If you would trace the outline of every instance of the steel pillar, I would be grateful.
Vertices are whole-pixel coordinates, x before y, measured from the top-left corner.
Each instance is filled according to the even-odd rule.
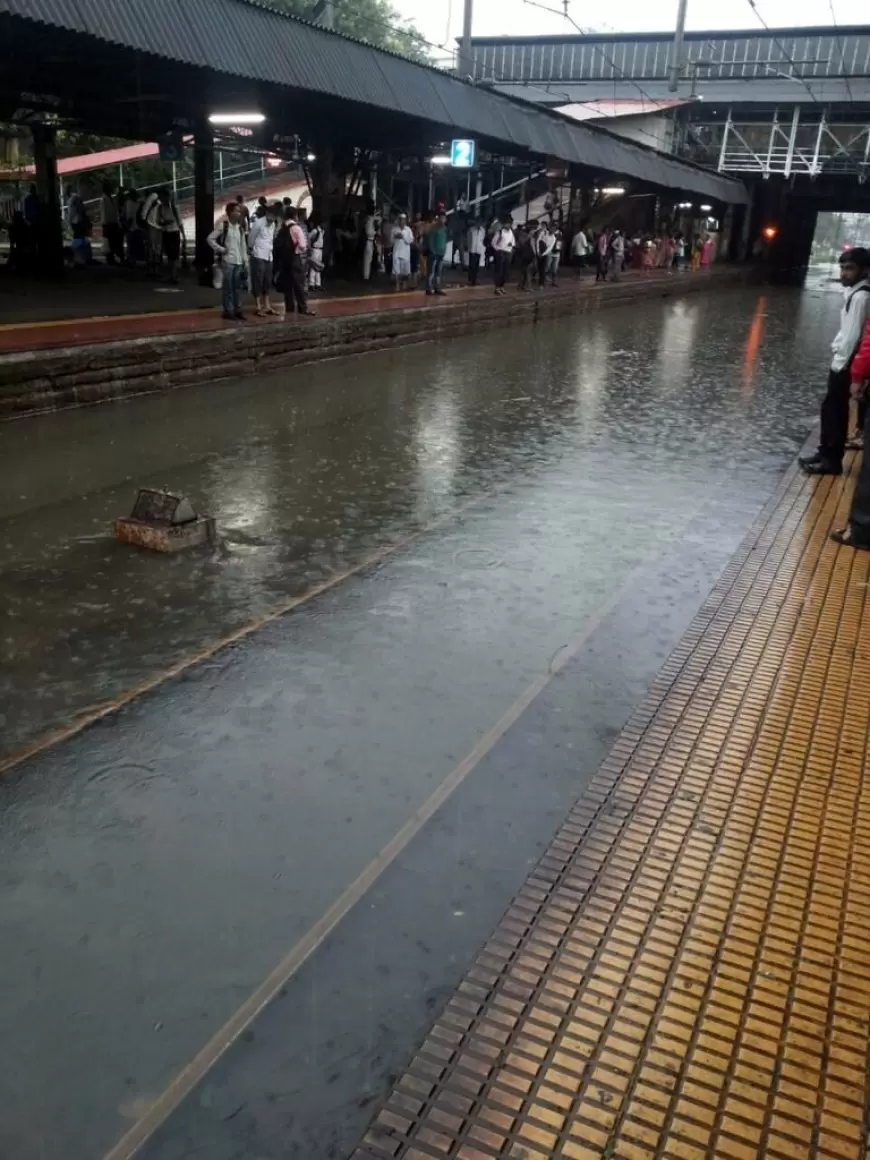
[[[211,285],[214,256],[207,240],[214,228],[215,220],[214,176],[214,142],[211,129],[206,126],[199,126],[194,135],[195,253],[195,266],[200,284],[206,286]]]
[[[720,152],[718,167],[719,172],[723,171],[725,167],[725,162],[727,151],[727,146],[729,134],[732,124],[732,110],[729,106],[726,122],[725,124]]]
[[[60,275],[64,270],[61,190],[58,176],[56,146],[56,131],[54,126],[35,122],[31,127],[33,141],[35,173],[37,190],[44,211],[39,222],[38,263],[42,273],[49,275]]]
[[[786,157],[784,171],[786,178],[791,175],[800,115],[800,107],[795,105],[793,112]]]

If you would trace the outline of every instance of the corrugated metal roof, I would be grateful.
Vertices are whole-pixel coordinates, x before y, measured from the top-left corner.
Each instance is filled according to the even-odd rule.
[[[424,121],[443,131],[475,137],[496,144],[506,152],[531,152],[728,202],[746,201],[746,191],[742,184],[560,116],[556,113],[462,81],[446,73],[325,30],[246,0],[0,0],[0,14],[95,38],[103,42],[226,75],[322,94]]]

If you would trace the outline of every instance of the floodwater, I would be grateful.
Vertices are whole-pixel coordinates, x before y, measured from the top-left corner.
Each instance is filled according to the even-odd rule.
[[[814,416],[836,299],[818,292],[767,296],[745,291],[623,310],[435,347],[421,347],[227,385],[19,422],[0,428],[4,486],[0,500],[1,752],[8,751],[98,705],[433,521],[474,504],[496,503],[501,490],[540,509],[548,524],[565,521],[559,561],[582,584],[600,582],[595,560],[617,562],[673,527],[723,483],[752,502],[795,452]],[[198,510],[217,516],[219,550],[166,558],[115,545],[108,532],[115,517],[129,513],[139,486],[165,487],[190,496]],[[500,554],[484,544],[456,554],[455,578]]]
[[[20,766],[0,783],[0,974],[0,1154],[7,1160],[65,1160],[102,1155],[355,878],[561,651],[623,598],[668,551],[690,557],[719,542],[730,552],[774,489],[814,422],[839,300],[821,283],[803,292],[742,289],[646,304],[529,328],[492,333],[0,427],[4,487],[0,507],[3,747],[9,752],[398,543],[401,548],[102,724]],[[184,493],[219,522],[217,549],[169,558],[120,547],[108,534],[113,518],[130,510],[137,486],[162,486]],[[665,615],[638,633],[667,648],[672,627]],[[511,888],[499,879],[487,885],[497,909],[507,904]],[[455,858],[471,838],[456,832]],[[266,1156],[264,1149],[219,1154]]]

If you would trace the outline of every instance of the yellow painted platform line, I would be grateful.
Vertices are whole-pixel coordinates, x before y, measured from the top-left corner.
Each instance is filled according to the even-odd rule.
[[[847,480],[811,482],[795,475],[727,571],[437,1022],[355,1153],[355,1160],[492,1160],[498,1156],[529,1160],[803,1160],[861,1160],[866,1154],[870,1028],[870,783],[866,778],[870,717],[870,554],[839,548],[826,538],[830,526],[844,519],[851,487]]]
[[[203,313],[216,308],[207,307],[186,307],[178,310],[162,311],[148,311],[139,313],[89,316],[0,324],[0,332],[70,327],[108,322],[127,322],[151,319],[156,320]]]

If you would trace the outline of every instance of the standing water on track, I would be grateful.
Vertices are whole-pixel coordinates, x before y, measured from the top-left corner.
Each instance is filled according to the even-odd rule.
[[[395,873],[409,889],[394,908],[383,904],[381,879],[353,911],[363,951],[337,949],[355,976],[344,990],[321,959],[290,989],[301,1005],[270,1053],[252,1028],[255,1118],[218,1073],[193,1094],[186,1112],[215,1126],[219,1147],[185,1146],[183,1125],[140,1153],[151,1160],[197,1155],[349,1156],[369,1097],[406,1058],[421,1018],[480,942],[577,795],[789,465],[814,420],[840,299],[823,288],[801,293],[740,290],[638,306],[307,368],[287,373],[0,426],[5,486],[0,514],[3,743],[9,751],[163,670],[399,541],[405,546],[66,743],[49,747],[0,778],[0,1021],[7,1049],[0,1067],[0,1155],[15,1160],[103,1157],[221,1027],[456,774],[474,768]],[[111,540],[112,519],[130,509],[137,486],[171,487],[217,518],[223,541],[215,552],[165,557],[129,549]],[[515,722],[497,759],[468,763],[506,720]],[[393,937],[400,974],[381,975],[376,949]],[[357,1014],[334,1036],[323,1027],[348,1009]],[[409,934],[419,913],[429,915],[418,938]]]
[[[589,541],[565,545],[566,567],[594,569],[597,544],[629,535],[646,510],[714,495],[723,485],[757,507],[802,443],[813,420],[840,299],[821,284],[802,292],[741,290],[648,304],[285,372],[7,424],[0,429],[5,485],[0,503],[1,698],[2,752],[8,752],[119,694],[430,522],[504,490],[531,495],[557,518],[565,488],[582,514]],[[167,558],[129,550],[109,538],[112,521],[128,511],[139,486],[165,487],[189,495],[197,509],[216,516],[222,544],[216,552]]]

